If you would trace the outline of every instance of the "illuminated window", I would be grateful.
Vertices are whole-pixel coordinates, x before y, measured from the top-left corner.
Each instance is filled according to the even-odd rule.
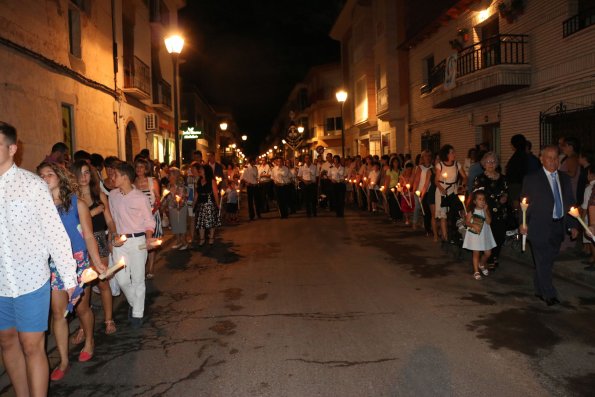
[[[368,118],[368,107],[367,84],[367,80],[366,75],[357,81],[355,85],[355,123],[366,121]]]

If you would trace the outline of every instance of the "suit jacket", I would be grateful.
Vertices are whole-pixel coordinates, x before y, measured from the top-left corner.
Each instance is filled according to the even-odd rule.
[[[527,211],[528,238],[533,242],[538,243],[547,243],[551,229],[554,225],[552,221],[555,201],[549,178],[541,166],[539,169],[525,176],[522,187],[521,198],[526,197],[529,204]],[[564,223],[566,228],[574,228],[578,226],[578,221],[567,213],[571,206],[576,206],[574,194],[572,188],[570,177],[563,172],[558,171],[564,210]]]

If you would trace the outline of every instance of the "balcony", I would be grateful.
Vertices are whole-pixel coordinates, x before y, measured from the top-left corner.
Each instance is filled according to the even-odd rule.
[[[570,18],[563,22],[563,37],[565,38],[573,34],[590,26],[595,25],[595,7],[580,11],[580,13]]]
[[[430,73],[427,84],[421,88],[422,95],[426,94],[432,98],[434,108],[453,108],[529,86],[531,81],[531,67],[528,61],[527,35],[498,35],[468,47],[460,51],[457,58],[455,86],[450,89],[445,89],[443,84],[446,70],[446,59],[434,67]]]
[[[150,98],[151,84],[150,76],[151,74],[149,66],[135,56],[130,59],[124,59],[124,86],[123,91],[140,100]]]
[[[385,87],[378,90],[377,89],[376,100],[376,105],[377,115],[379,116],[387,112],[389,108],[388,89],[389,88]]]
[[[171,85],[167,82],[161,78],[157,84],[154,93],[152,106],[155,108],[165,110],[172,110],[172,102]]]

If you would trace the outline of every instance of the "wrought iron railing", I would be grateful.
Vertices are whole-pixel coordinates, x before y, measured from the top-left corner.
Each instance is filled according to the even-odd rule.
[[[138,57],[134,56],[133,58],[125,59],[124,66],[124,88],[135,88],[149,95],[151,91],[150,76],[151,75],[149,66],[139,59]]]
[[[486,40],[477,43],[463,49],[459,52],[457,60],[457,77],[461,77],[492,66],[510,64],[515,65],[528,63],[527,50],[527,35],[517,35],[505,34],[494,36]],[[446,60],[443,60],[430,71],[428,78],[428,83],[421,88],[421,94],[430,92],[437,86],[444,82]]]
[[[568,19],[563,22],[563,38],[567,37],[577,32],[590,26],[595,25],[595,7],[583,10],[576,15]]]

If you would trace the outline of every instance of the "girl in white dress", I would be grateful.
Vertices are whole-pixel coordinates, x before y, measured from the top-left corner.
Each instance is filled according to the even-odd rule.
[[[466,220],[467,232],[464,239],[463,248],[467,249],[472,251],[473,265],[474,272],[473,277],[477,280],[481,280],[482,274],[486,277],[489,273],[486,264],[491,254],[491,249],[497,246],[490,227],[491,219],[490,212],[487,203],[484,190],[476,190],[473,194],[471,203],[466,216]]]

